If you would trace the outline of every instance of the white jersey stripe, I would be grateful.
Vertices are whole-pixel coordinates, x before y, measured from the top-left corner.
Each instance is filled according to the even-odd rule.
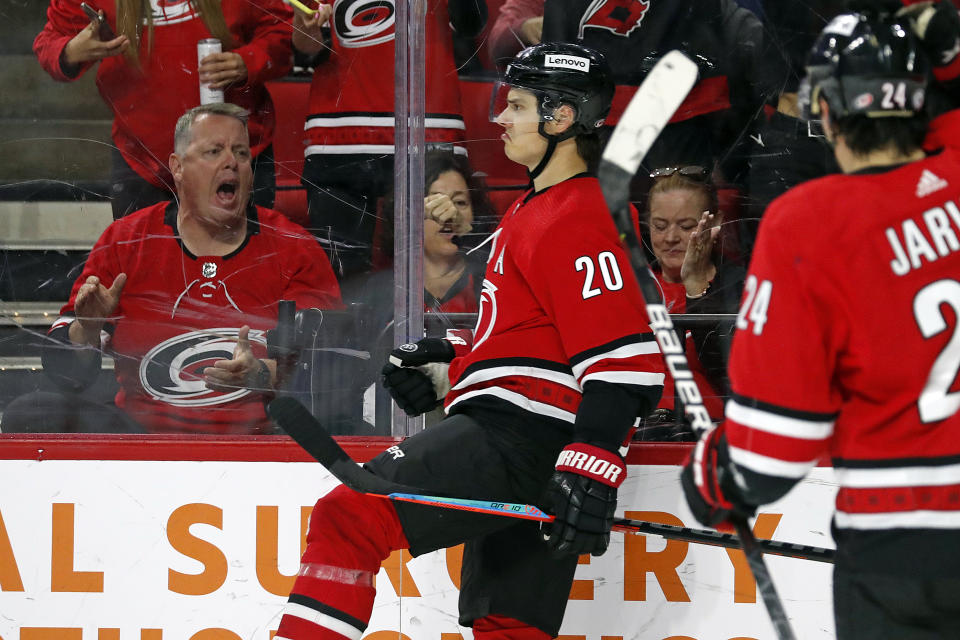
[[[555,406],[535,401],[517,393],[498,387],[489,387],[465,393],[457,398],[446,408],[447,412],[458,403],[477,396],[488,395],[498,397],[527,411],[541,415],[562,420],[567,422],[574,423],[576,414],[560,409]]]
[[[872,513],[868,514],[860,513],[852,514],[841,511],[835,512],[835,520],[837,527],[845,529],[870,530],[883,530],[895,528],[903,528],[960,529],[960,511],[918,510],[892,513]]]
[[[939,486],[960,484],[960,464],[939,466],[920,466],[893,468],[857,469],[838,467],[834,467],[834,472],[839,484],[844,487],[853,488],[911,487],[924,486]]]
[[[608,359],[625,359],[640,355],[645,355],[659,353],[659,348],[654,340],[625,345],[610,351],[596,355],[585,360],[572,367],[574,375],[578,380],[590,366],[601,360]]]
[[[823,440],[832,436],[833,432],[834,421],[816,421],[790,417],[737,403],[735,399],[729,399],[724,410],[726,417],[744,426],[776,435],[808,440]]]
[[[359,640],[363,634],[363,630],[358,629],[347,623],[333,617],[297,603],[287,602],[282,612],[282,615],[287,615],[305,620],[344,636],[352,640]]]
[[[550,381],[570,388],[578,392],[583,392],[572,375],[536,367],[510,366],[482,368],[461,379],[452,389],[454,391],[466,388],[475,384],[486,382],[500,378],[517,377],[530,377]]]
[[[664,384],[665,374],[661,373],[655,373],[631,371],[618,371],[606,370],[588,374],[582,378],[581,384],[585,385],[588,380],[599,380],[612,383],[627,384],[641,386],[661,386]]]
[[[785,478],[800,479],[816,464],[816,460],[808,462],[789,462],[742,449],[729,445],[730,458],[735,464],[755,473]]]
[[[341,117],[331,116],[329,117],[316,117],[307,119],[304,129],[321,127],[325,128],[344,127],[383,127],[392,129],[395,125],[394,117],[346,116]],[[425,117],[424,122],[424,127],[430,129],[452,129],[465,130],[465,122],[461,119],[455,118]]]
[[[394,145],[353,144],[351,145],[308,145],[305,149],[304,155],[307,157],[311,155],[322,154],[394,154]],[[454,154],[468,156],[466,148],[454,144],[453,148]]]

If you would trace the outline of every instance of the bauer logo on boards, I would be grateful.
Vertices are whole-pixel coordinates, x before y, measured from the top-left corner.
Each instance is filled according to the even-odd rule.
[[[588,72],[590,68],[590,60],[587,58],[576,56],[553,54],[546,54],[544,63],[546,67],[550,67],[571,69],[581,71]]]

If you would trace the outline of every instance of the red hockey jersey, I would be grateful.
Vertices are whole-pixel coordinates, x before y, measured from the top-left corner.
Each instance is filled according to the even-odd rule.
[[[800,185],[772,203],[763,217],[738,317],[729,368],[733,397],[726,407],[726,427],[731,459],[741,469],[750,502],[765,503],[783,494],[824,456],[831,456],[839,489],[836,501],[835,523],[839,544],[897,530],[960,530],[960,383],[960,325],[960,154],[949,149],[911,164],[848,175],[832,175]],[[881,552],[871,559],[878,566],[891,563],[893,554]]]
[[[240,248],[225,256],[193,256],[176,237],[176,203],[158,203],[111,224],[96,243],[53,330],[73,321],[76,292],[89,275],[96,275],[109,286],[120,272],[128,276],[112,326],[106,327],[105,346],[113,356],[119,388],[115,403],[152,433],[180,432],[241,434],[262,432],[268,425],[262,395],[245,389],[228,392],[211,391],[204,386],[202,370],[218,359],[231,359],[239,328],[245,324],[251,326],[250,339],[256,357],[265,357],[266,330],[277,326],[277,302],[282,299],[294,300],[298,308],[341,308],[339,289],[325,253],[308,232],[275,211],[251,206],[247,240]]]
[[[200,104],[197,51],[197,41],[213,37],[188,0],[151,0],[153,15],[152,38],[145,36],[141,39],[139,57],[141,69],[134,68],[122,54],[100,61],[97,71],[97,85],[101,95],[113,114],[112,138],[126,161],[141,177],[160,188],[172,188],[173,183],[167,165],[173,146],[173,134],[177,119],[187,110]],[[249,131],[252,152],[255,156],[272,143],[274,127],[274,107],[263,82],[283,76],[290,70],[292,62],[291,26],[292,10],[280,0],[259,0],[255,3],[242,0],[222,0],[221,5],[229,32],[240,45],[232,51],[242,56],[247,72],[247,82],[225,90],[225,99],[250,111]],[[34,50],[42,67],[57,81],[75,80],[94,64],[83,64],[76,78],[65,75],[60,64],[60,56],[67,43],[90,22],[77,0],[51,0],[47,13],[47,23],[34,41]],[[116,30],[116,8],[114,0],[98,0],[95,5],[104,12],[108,23]]]
[[[514,204],[494,233],[481,294],[479,314],[471,352],[453,361],[450,368],[452,388],[446,397],[446,411],[494,398],[512,404],[519,410],[571,425],[574,421],[585,382],[595,380],[641,387],[653,407],[663,386],[664,367],[647,318],[640,292],[595,178],[578,175],[538,193],[529,192]]]
[[[305,125],[307,137],[306,157],[316,154],[394,154],[394,0],[384,0],[367,6],[357,0],[335,0],[331,20],[332,50],[328,59],[316,67],[310,91],[308,116]],[[425,31],[426,63],[425,116],[426,142],[431,143],[450,143],[464,141],[464,123],[461,113],[457,74],[446,0],[430,0],[427,4]]]

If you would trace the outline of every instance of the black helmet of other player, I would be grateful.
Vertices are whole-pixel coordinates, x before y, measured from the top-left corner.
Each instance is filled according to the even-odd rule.
[[[551,42],[528,47],[516,55],[507,65],[504,77],[499,84],[505,88],[515,87],[527,90],[539,97],[539,111],[542,121],[552,119],[554,110],[564,104],[571,105],[575,110],[574,125],[564,133],[556,137],[561,140],[580,134],[593,132],[602,125],[609,112],[614,92],[614,86],[611,69],[602,54],[585,46],[571,43]],[[491,121],[498,114],[496,98],[500,91],[495,91],[491,114]],[[543,129],[541,124],[541,134],[547,136]]]
[[[800,86],[798,98],[803,118],[811,120],[820,116],[819,98],[823,98],[829,106],[831,118],[838,119],[851,115],[864,115],[868,117],[911,117],[923,110],[929,64],[922,53],[907,21],[883,12],[869,13],[839,14],[823,29],[808,57],[807,74]]]

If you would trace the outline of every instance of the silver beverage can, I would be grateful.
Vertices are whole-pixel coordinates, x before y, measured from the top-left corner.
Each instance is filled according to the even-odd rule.
[[[197,44],[198,64],[198,70],[201,61],[207,56],[213,53],[220,53],[222,50],[221,43],[218,39],[212,38],[199,40]],[[220,103],[224,102],[224,94],[222,90],[210,88],[201,81],[199,86],[200,100],[200,104]]]

